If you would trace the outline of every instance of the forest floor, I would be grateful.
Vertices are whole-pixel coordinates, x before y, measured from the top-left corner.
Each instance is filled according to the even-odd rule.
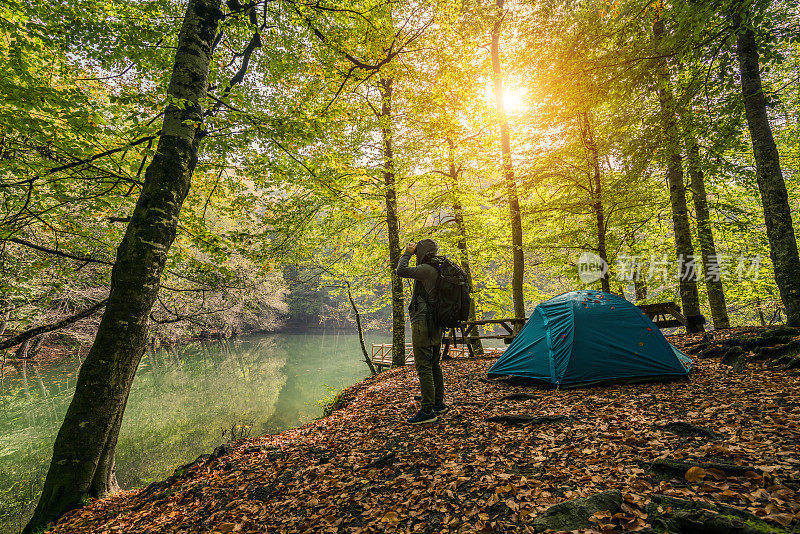
[[[738,371],[713,359],[698,359],[688,381],[557,390],[518,386],[484,378],[493,360],[449,360],[444,365],[450,411],[431,424],[411,427],[404,419],[414,413],[418,383],[412,367],[395,369],[350,387],[342,396],[340,406],[330,416],[279,434],[231,443],[181,469],[165,481],[94,502],[65,516],[51,533],[208,532],[530,532],[544,529],[536,518],[557,503],[613,489],[623,498],[612,508],[586,511],[591,531],[612,532],[631,530],[688,532],[723,521],[722,532],[800,531],[800,374],[795,370],[779,370],[766,362],[749,362]],[[674,336],[670,341],[683,348],[699,342],[698,336]],[[505,416],[506,422],[487,421],[493,416]]]

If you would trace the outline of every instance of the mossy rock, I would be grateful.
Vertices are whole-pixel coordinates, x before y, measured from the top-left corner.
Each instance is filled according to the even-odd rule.
[[[800,336],[800,329],[792,327],[779,327],[765,330],[758,334],[755,339],[762,343],[785,342],[794,338]]]
[[[585,498],[581,498],[563,502],[550,507],[533,521],[531,525],[535,532],[543,532],[547,530],[568,531],[595,526],[589,520],[596,512],[607,512],[614,514],[620,510],[623,499],[620,490],[609,490]]]
[[[673,421],[657,427],[658,429],[675,434],[682,437],[700,437],[712,440],[720,439],[720,435],[706,428],[683,421]]]
[[[760,534],[783,533],[787,531],[783,528],[769,524],[756,516],[742,510],[721,504],[681,499],[664,495],[653,495],[651,503],[647,507],[648,521],[656,532],[665,533],[685,534],[701,532],[705,534]]]
[[[743,476],[750,471],[761,474],[761,470],[755,467],[749,466],[743,466],[731,463],[723,462],[706,462],[698,460],[689,459],[685,460],[663,459],[659,459],[654,461],[646,467],[651,473],[659,473],[669,477],[683,479],[687,471],[693,467],[700,467],[704,469],[711,468],[721,470],[728,476]]]
[[[722,358],[723,362],[739,368],[743,367],[745,360],[751,352],[754,359],[776,359],[785,355],[796,355],[800,347],[800,328],[782,327],[770,329],[747,331],[731,337],[717,340],[707,339],[687,349],[691,353],[703,358]]]

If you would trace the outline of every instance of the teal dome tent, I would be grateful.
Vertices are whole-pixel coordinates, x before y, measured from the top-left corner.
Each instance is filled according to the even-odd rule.
[[[691,359],[670,344],[646,314],[624,298],[600,291],[582,290],[564,293],[538,305],[523,328],[505,352],[488,371],[489,377],[508,376],[527,378],[563,387],[570,387],[605,382],[639,381],[685,377],[692,367]]]

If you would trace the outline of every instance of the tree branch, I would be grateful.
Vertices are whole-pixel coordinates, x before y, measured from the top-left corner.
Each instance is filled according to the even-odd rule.
[[[66,170],[78,166],[89,163],[96,160],[128,149],[148,141],[151,141],[160,135],[158,131],[155,135],[147,136],[141,138],[126,145],[102,152],[85,159],[81,159],[50,169],[38,177],[45,176]]]
[[[0,343],[0,351],[19,344],[38,335],[60,329],[92,315],[98,310],[106,305],[108,299],[105,299],[73,315],[48,325],[44,325],[27,330],[16,335]]]
[[[64,257],[82,262],[91,263],[96,263],[113,266],[113,262],[73,254],[53,249],[32,243],[28,241],[18,238],[9,238],[8,241],[34,249],[46,253]]]

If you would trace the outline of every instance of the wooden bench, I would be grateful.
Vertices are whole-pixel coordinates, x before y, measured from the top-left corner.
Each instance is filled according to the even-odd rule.
[[[660,328],[687,326],[688,322],[686,317],[682,314],[680,306],[675,302],[664,302],[649,304],[642,304],[637,306],[654,322],[654,324]]]

